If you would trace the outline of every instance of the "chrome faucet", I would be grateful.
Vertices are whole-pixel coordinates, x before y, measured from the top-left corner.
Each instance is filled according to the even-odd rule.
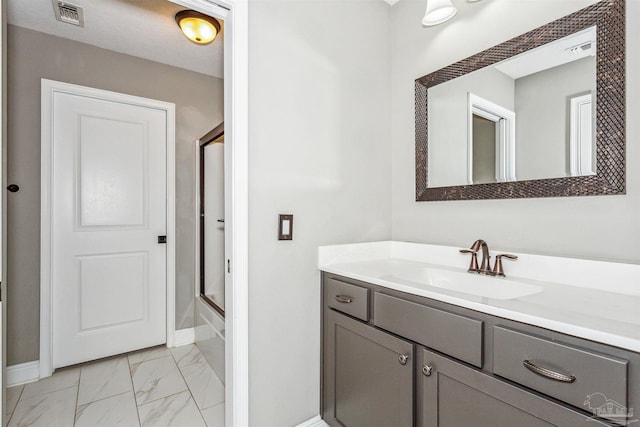
[[[471,254],[471,261],[467,272],[473,272],[484,275],[495,276],[505,276],[501,258],[506,258],[515,260],[519,257],[509,254],[501,254],[496,256],[496,259],[493,270],[490,265],[490,259],[491,257],[487,243],[481,239],[477,239],[469,249],[460,249],[460,253],[467,253]],[[478,267],[477,253],[481,250],[482,252],[482,261]]]

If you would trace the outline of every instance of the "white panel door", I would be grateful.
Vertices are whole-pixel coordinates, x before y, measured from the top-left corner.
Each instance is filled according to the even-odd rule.
[[[158,236],[166,234],[166,159],[167,125],[166,111],[71,93],[55,92],[53,96],[52,157],[53,172],[52,193],[52,355],[53,369],[163,343],[166,339],[166,245],[158,243]]]

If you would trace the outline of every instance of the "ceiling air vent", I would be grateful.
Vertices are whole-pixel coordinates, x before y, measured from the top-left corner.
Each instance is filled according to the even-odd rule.
[[[58,21],[82,27],[84,27],[84,20],[83,11],[82,7],[72,4],[61,1],[55,0],[53,2],[55,14]]]
[[[575,55],[591,51],[594,46],[595,43],[593,41],[589,41],[567,49],[565,50],[571,55]]]

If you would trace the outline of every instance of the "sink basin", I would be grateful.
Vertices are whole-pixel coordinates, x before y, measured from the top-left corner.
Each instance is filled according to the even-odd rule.
[[[394,272],[393,277],[403,280],[439,288],[460,292],[477,296],[502,300],[509,300],[535,294],[541,292],[543,288],[535,285],[498,277],[485,276],[472,273],[463,273],[433,268],[417,268],[413,269],[403,269],[400,271]]]

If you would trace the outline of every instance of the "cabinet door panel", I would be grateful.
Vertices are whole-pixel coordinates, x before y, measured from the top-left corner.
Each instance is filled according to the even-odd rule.
[[[414,362],[413,345],[355,320],[327,309],[325,329],[325,390],[329,389],[329,393],[325,394],[325,420],[336,421],[347,427],[413,427],[413,368]],[[405,364],[400,363],[400,355],[409,356]]]
[[[595,422],[589,416],[551,401],[447,358],[426,350],[422,350],[416,371],[419,377],[417,391],[418,425],[422,427],[454,427],[465,426],[484,427],[507,426],[537,427],[550,426],[580,426],[607,425],[601,422]],[[429,376],[425,376],[421,371],[424,364],[432,368]]]
[[[474,388],[441,373],[438,377],[438,426],[460,426],[491,427],[512,425],[517,421],[517,426],[538,427],[548,427],[552,425],[521,410],[503,402]]]

